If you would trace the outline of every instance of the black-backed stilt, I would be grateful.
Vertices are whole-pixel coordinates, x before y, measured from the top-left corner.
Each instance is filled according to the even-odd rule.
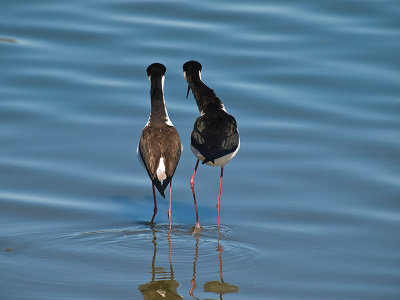
[[[151,86],[151,112],[148,121],[143,130],[140,139],[137,151],[139,160],[146,169],[149,176],[152,182],[152,186],[154,201],[154,212],[150,223],[153,223],[157,210],[156,198],[154,186],[160,193],[165,199],[164,191],[170,183],[169,194],[169,207],[168,211],[169,225],[171,230],[171,189],[172,179],[180,158],[182,147],[179,135],[177,131],[170,120],[165,106],[165,102],[163,92],[166,69],[164,65],[157,63],[153,63],[146,69]]]
[[[218,229],[219,227],[219,221],[220,201],[224,166],[236,155],[240,147],[240,142],[239,135],[235,118],[227,113],[223,104],[211,88],[205,85],[201,79],[201,73],[202,67],[200,63],[196,61],[188,61],[183,66],[184,76],[188,84],[187,97],[191,88],[201,116],[196,119],[193,130],[191,134],[191,150],[197,158],[197,162],[191,180],[191,185],[196,213],[196,228],[200,228],[196,199],[194,188],[194,179],[200,159],[203,163],[211,166],[221,166],[221,171],[217,206],[218,218]]]

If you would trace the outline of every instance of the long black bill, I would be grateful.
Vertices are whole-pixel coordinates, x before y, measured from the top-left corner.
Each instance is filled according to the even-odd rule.
[[[186,98],[187,100],[190,90],[190,85],[188,85],[188,88]]]

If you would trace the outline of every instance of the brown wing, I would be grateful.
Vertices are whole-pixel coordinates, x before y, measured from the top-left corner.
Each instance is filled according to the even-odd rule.
[[[149,176],[159,191],[162,196],[164,196],[164,191],[173,176],[180,158],[181,150],[181,144],[178,132],[173,126],[165,125],[161,127],[149,125],[143,129],[139,144],[139,151]],[[162,186],[157,177],[157,170],[161,156],[163,157],[167,176],[166,180],[164,180]]]
[[[156,177],[156,171],[158,166],[160,154],[161,154],[161,149],[158,147],[150,147],[150,146],[156,138],[156,137],[150,128],[150,126],[146,126],[143,130],[141,136],[139,144],[139,151],[143,161],[145,167],[151,180],[154,180]]]
[[[161,154],[164,158],[166,167],[166,172],[168,178],[173,176],[179,161],[182,149],[182,147],[179,135],[175,127],[171,126],[167,126],[167,127],[163,129],[162,146]]]

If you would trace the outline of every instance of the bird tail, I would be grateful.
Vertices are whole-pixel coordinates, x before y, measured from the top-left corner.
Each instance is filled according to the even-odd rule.
[[[153,180],[153,183],[159,192],[161,196],[165,198],[165,192],[164,192],[171,180],[171,177],[167,177],[165,180],[161,181],[160,182],[157,178]]]
[[[212,162],[214,165],[214,158],[205,158],[202,162],[202,164],[207,164],[205,163]]]

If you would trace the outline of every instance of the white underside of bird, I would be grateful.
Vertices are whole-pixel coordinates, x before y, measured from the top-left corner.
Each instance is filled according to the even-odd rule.
[[[224,166],[236,155],[239,150],[240,146],[240,138],[238,146],[235,151],[219,158],[215,159],[213,164],[211,161],[210,161],[206,163],[206,165],[211,166],[217,167],[218,166]],[[191,143],[190,147],[192,152],[200,161],[204,161],[205,158]]]

